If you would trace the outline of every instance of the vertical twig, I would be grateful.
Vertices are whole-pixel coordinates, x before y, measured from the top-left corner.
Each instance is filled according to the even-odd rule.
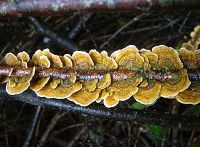
[[[85,14],[81,16],[80,17],[79,21],[76,22],[71,29],[67,35],[67,38],[72,40],[73,39],[77,37],[79,35],[83,28],[83,23],[86,23],[92,16],[92,14],[90,13],[86,13],[88,14]]]
[[[31,126],[28,133],[27,138],[26,138],[24,143],[23,146],[24,147],[29,147],[31,144],[33,138],[34,132],[35,134],[35,129],[38,123],[38,121],[41,115],[42,109],[42,107],[41,106],[37,106],[36,111],[35,109],[35,114],[32,121]]]
[[[191,10],[190,12],[188,12],[185,18],[178,31],[180,33],[182,30],[188,19],[191,14]]]
[[[67,147],[73,147],[75,143],[80,137],[84,132],[85,134],[85,132],[87,128],[86,126],[84,127],[78,132],[77,133],[71,140],[68,144]]]
[[[48,126],[47,127],[47,128],[41,138],[39,142],[39,146],[41,147],[45,145],[47,138],[49,135],[49,134],[55,126],[60,119],[67,113],[65,112],[59,112],[61,111],[57,112],[56,114],[51,120]]]

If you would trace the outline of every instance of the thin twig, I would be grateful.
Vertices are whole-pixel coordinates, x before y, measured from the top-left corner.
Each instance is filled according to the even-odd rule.
[[[103,43],[100,47],[100,48],[104,48],[105,46],[109,44],[109,42],[113,39],[126,28],[128,27],[135,22],[139,20],[146,15],[143,13],[141,14],[140,15],[135,17],[130,21],[118,29],[111,37],[107,39],[107,41]]]
[[[29,130],[29,132],[26,139],[25,140],[24,145],[23,143],[23,147],[29,147],[31,144],[35,130],[38,123],[38,121],[40,117],[42,111],[42,107],[41,106],[37,106],[36,111],[35,109],[35,114],[32,121],[31,126]]]
[[[176,18],[176,19],[171,21],[165,25],[156,30],[151,33],[147,35],[145,35],[145,37],[139,41],[137,41],[139,42],[135,44],[141,44],[146,40],[153,36],[159,32],[160,32],[174,25],[179,22],[179,21],[183,19],[182,15],[181,17]]]
[[[73,39],[77,37],[79,35],[83,28],[83,23],[86,23],[92,16],[92,14],[90,13],[86,13],[88,14],[85,14],[81,16],[80,15],[80,20],[75,23],[67,35],[68,40],[69,39]]]
[[[71,140],[68,144],[67,147],[73,147],[75,143],[80,137],[84,132],[85,134],[85,132],[87,128],[86,126],[84,127],[79,131],[77,133]]]
[[[95,104],[91,104],[91,105],[87,107],[83,107],[75,104],[69,101],[56,99],[49,99],[40,97],[40,98],[36,96],[37,95],[29,90],[26,91],[22,94],[14,95],[14,96],[7,94],[5,89],[5,85],[1,85],[3,86],[0,86],[0,94],[2,99],[13,100],[21,101],[33,105],[38,105],[42,106],[55,108],[64,110],[70,112],[75,112],[83,114],[97,117],[110,119],[122,121],[132,121],[143,124],[156,124],[162,126],[180,129],[185,130],[193,130],[200,131],[200,118],[195,116],[183,116],[168,114],[158,113],[154,112],[150,112],[146,110],[140,111],[142,110],[138,110],[127,108],[119,108],[117,107],[109,109],[103,106],[104,105]]]
[[[188,19],[191,14],[191,10],[190,12],[188,12],[185,18],[178,31],[180,33],[182,30]]]
[[[37,19],[33,17],[29,17],[30,20],[35,26],[39,31],[41,33],[45,35],[53,40],[60,46],[64,48],[68,48],[70,50],[68,50],[71,54],[74,51],[81,50],[81,48],[77,46],[74,42],[68,39],[64,38],[63,38],[49,29],[42,25],[40,23]]]
[[[45,145],[47,138],[49,135],[49,134],[55,126],[60,119],[67,113],[65,112],[59,112],[61,111],[57,112],[56,114],[51,120],[48,126],[47,127],[47,128],[41,138],[39,142],[39,146],[41,147]]]

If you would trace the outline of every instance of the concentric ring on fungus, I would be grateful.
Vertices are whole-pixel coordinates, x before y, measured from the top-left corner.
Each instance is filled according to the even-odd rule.
[[[116,51],[109,56],[106,51],[99,52],[95,50],[91,50],[87,53],[83,51],[75,51],[72,55],[66,54],[62,56],[55,55],[48,50],[50,49],[41,50],[37,50],[30,60],[30,57],[26,52],[21,52],[16,57],[13,53],[8,53],[3,60],[0,66],[0,78],[2,83],[7,81],[6,90],[9,94],[17,94],[21,93],[29,87],[40,97],[63,99],[67,99],[82,106],[87,106],[96,101],[100,104],[101,100],[105,106],[109,108],[118,105],[120,101],[124,101],[132,97],[139,102],[148,105],[155,103],[159,97],[170,98],[176,98],[179,102],[189,104],[196,104],[200,102],[200,94],[199,85],[191,83],[188,76],[187,69],[199,70],[200,52],[197,50],[190,51],[185,48],[181,48],[178,52],[172,48],[162,45],[153,47],[152,51],[144,49],[138,50],[136,46],[130,45],[122,49]],[[194,41],[197,35],[197,33],[192,35]]]

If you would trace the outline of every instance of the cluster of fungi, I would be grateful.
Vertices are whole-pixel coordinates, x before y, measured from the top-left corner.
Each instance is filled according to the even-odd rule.
[[[87,53],[83,51],[75,51],[72,55],[66,54],[62,56],[55,55],[47,49],[42,50],[37,50],[31,59],[27,53],[23,51],[17,54],[17,56],[9,52],[2,61],[0,65],[1,84],[7,82],[6,87],[7,92],[12,95],[19,94],[26,90],[29,87],[40,97],[63,99],[67,99],[82,106],[86,106],[96,101],[98,103],[102,101],[106,107],[115,107],[120,101],[124,101],[132,97],[137,101],[143,104],[149,105],[154,103],[160,97],[173,99],[174,97],[180,102],[186,104],[196,104],[200,102],[200,87],[198,82],[191,82],[188,72],[191,71],[196,71],[200,66],[200,51],[197,49],[200,41],[200,26],[197,26],[191,34],[191,40],[186,43],[183,43],[181,49],[175,51],[173,48],[162,45],[153,47],[151,51],[144,49],[138,50],[135,46],[130,45],[123,49],[116,51],[109,56],[106,51],[99,52],[95,50],[91,50]],[[198,76],[191,76],[191,78],[198,78]]]

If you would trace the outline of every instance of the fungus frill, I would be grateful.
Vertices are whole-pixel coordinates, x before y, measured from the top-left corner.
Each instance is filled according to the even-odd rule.
[[[160,96],[161,84],[157,82],[155,80],[153,81],[148,82],[148,85],[144,87],[139,87],[139,89],[137,93],[133,95],[135,96],[134,97],[136,100],[137,101],[143,104],[148,105],[155,103],[155,102]]]
[[[126,48],[116,51],[111,54],[111,56],[117,63],[120,69],[124,69],[137,70],[135,71],[142,69],[143,67],[144,62],[144,58],[141,56],[140,55],[136,46],[132,45],[127,46]]]
[[[119,102],[120,101],[115,99],[113,94],[112,94],[108,96],[104,99],[104,101],[103,102],[106,107],[108,108],[115,107]]]
[[[179,93],[176,97],[177,101],[181,102],[179,103],[188,104],[195,104],[193,105],[200,103],[200,85],[198,84],[191,84],[190,87],[182,92]]]
[[[138,87],[137,87],[142,81],[142,77],[137,77],[133,78],[129,78],[125,80],[116,81],[111,84],[107,89],[108,92],[112,94],[114,99],[116,100],[123,101],[128,99],[132,96],[138,91]]]
[[[144,49],[139,51],[135,46],[131,45],[123,49],[116,51],[109,57],[106,51],[99,52],[95,50],[91,50],[87,53],[83,51],[75,51],[72,55],[66,54],[62,56],[55,55],[49,51],[49,49],[42,50],[37,50],[30,60],[27,53],[23,52],[19,53],[16,57],[12,52],[7,54],[1,64],[0,71],[1,76],[0,77],[1,82],[7,82],[6,90],[10,94],[18,94],[24,91],[30,86],[32,90],[34,90],[37,95],[41,97],[63,99],[67,99],[82,106],[87,106],[95,101],[99,103],[103,100],[103,104],[108,108],[116,106],[120,101],[124,101],[128,99],[132,96],[139,102],[148,105],[153,104],[159,97],[170,98],[175,98],[182,103],[188,103],[195,104],[200,102],[200,94],[198,86],[191,84],[189,77],[193,80],[198,80],[199,70],[194,75],[192,70],[190,72],[188,77],[187,69],[198,69],[200,64],[200,51],[198,50],[189,51],[182,47],[178,52],[172,48],[162,45],[154,47],[152,51]],[[191,97],[188,97],[190,91],[192,91]]]
[[[183,91],[187,89],[189,86],[191,82],[190,81],[187,74],[187,70],[185,69],[181,69],[179,70],[175,73],[172,74],[172,80],[171,78],[168,82],[162,83],[161,92],[160,90],[160,95],[165,98],[172,98],[177,95],[178,95],[178,93]]]
[[[30,81],[31,81],[35,73],[35,67],[33,67],[29,75],[18,77],[10,77],[7,79],[8,81],[6,85],[6,91],[10,94],[12,95],[21,93],[27,89],[30,85]],[[18,54],[17,57],[14,54],[8,53],[5,57],[3,61],[3,64],[11,66],[20,66],[24,68],[27,68],[27,63],[29,60],[29,56],[26,52],[22,52]],[[14,72],[13,70],[12,72]]]
[[[183,63],[186,68],[187,66],[187,69],[195,69],[199,67],[200,63],[200,51],[198,50],[190,51],[184,48],[182,48],[178,51],[179,53],[180,58]]]
[[[37,50],[34,55],[33,55],[31,60],[29,62],[29,66],[33,66],[41,68],[49,68],[51,64],[50,63],[49,59],[44,55],[43,54],[41,50]],[[33,91],[37,91],[44,87],[47,83],[49,81],[50,77],[43,77],[41,78],[33,78],[33,79],[30,83],[30,87]]]
[[[190,37],[191,35],[191,39],[187,42],[182,43],[181,48],[185,48],[190,51],[192,51],[197,50],[200,43],[200,25],[199,25],[195,27],[193,32],[191,32]]]
[[[74,93],[78,91],[82,88],[82,84],[79,82],[74,83],[69,80],[71,79],[62,79],[64,80],[58,79],[53,78],[47,81],[49,82],[44,85],[40,90],[36,91],[37,95],[49,98],[56,98],[60,99],[67,98],[73,94]],[[72,65],[72,61],[66,56],[65,55],[61,61],[61,58],[59,56],[55,55],[48,50],[44,50],[43,53],[43,54],[50,62],[50,67],[62,68],[64,66],[62,65],[66,66],[63,68],[70,68]],[[64,61],[64,64],[63,63],[62,61]]]
[[[116,62],[113,58],[109,57],[106,51],[103,51],[100,53],[95,50],[91,50],[89,53],[94,63],[96,69],[101,70],[109,70],[116,69],[118,68],[118,64]],[[106,90],[102,90],[99,96],[99,98],[95,101],[100,102],[102,100],[104,101],[104,105],[107,107],[112,107],[117,105],[118,104],[117,100],[112,100],[111,96],[110,98],[108,91],[107,93]],[[97,88],[102,89],[104,89],[111,85],[111,74],[109,73],[107,73],[98,81]],[[113,101],[111,104],[110,101]],[[115,104],[112,103],[115,101]]]
[[[118,68],[118,64],[116,62],[113,58],[109,57],[106,51],[103,51],[100,53],[95,50],[91,50],[89,53],[89,54],[91,57],[94,63],[95,69],[100,70],[107,70],[116,69]],[[107,87],[111,84],[111,75],[108,73],[104,75],[103,78],[101,78],[98,82],[97,87],[101,89],[105,89]]]
[[[164,69],[168,71],[169,70],[174,70],[183,68],[183,65],[179,57],[179,55],[177,51],[170,47],[169,47],[162,45],[158,45],[160,46],[156,46],[152,48],[152,52],[158,55],[158,64],[160,68],[160,69]]]
[[[86,106],[97,100],[101,91],[101,90],[97,88],[97,85],[98,79],[93,79],[86,81],[87,80],[82,80],[80,81],[82,85],[82,89],[74,93],[69,97],[68,96],[68,100],[72,101],[82,106]],[[75,51],[72,56],[74,65],[78,68],[84,70],[93,69],[94,67],[94,63],[92,59],[88,53],[79,51]]]
[[[191,32],[190,37],[191,35],[192,40],[191,38],[191,42],[194,46],[195,51],[198,47],[200,43],[200,25],[199,25],[195,27],[193,32]]]
[[[74,66],[76,66],[76,68],[81,69],[92,69],[94,65],[93,61],[88,53],[87,53],[83,51],[75,51],[72,56]]]
[[[148,58],[149,64],[149,68],[153,69],[154,70],[155,69],[159,69],[158,64],[158,55],[155,53],[145,49],[141,49],[140,51],[141,55],[142,55]]]
[[[161,46],[157,46],[152,49],[152,52],[156,53],[158,56],[158,65],[159,65],[161,70],[164,70],[164,72],[175,71],[177,72],[173,73],[170,72],[171,74],[172,75],[170,80],[161,83],[162,87],[161,86],[160,96],[164,97],[165,98],[171,98],[175,96],[180,92],[186,89],[187,89],[190,84],[190,82],[187,75],[187,70],[185,69],[183,69],[183,64],[180,59],[179,56],[178,52],[171,48],[163,45],[159,45]]]
[[[108,91],[109,95],[104,101],[104,105],[105,105],[108,107],[112,107],[118,104],[118,101],[123,101],[128,99],[134,94],[138,91],[138,86],[141,81],[142,83],[142,77],[136,77],[128,76],[126,80],[119,80],[113,81],[109,87],[107,89],[107,93]],[[125,48],[114,52],[111,56],[117,63],[120,69],[136,70],[140,70],[143,67],[144,63],[144,58],[139,54],[138,50],[135,46],[131,45],[129,45],[129,46]]]
[[[33,80],[33,82],[31,82],[31,88],[35,91],[38,96],[43,96],[48,98],[52,98],[54,96],[56,98],[60,98],[59,94],[58,93],[55,89],[58,84],[59,84],[60,80],[58,78],[56,82],[54,78],[51,81],[49,77],[45,77],[43,78],[38,78]],[[42,51],[40,50],[36,51],[36,52],[33,56],[31,61],[29,62],[31,63],[42,68],[46,68],[53,67],[59,68],[63,66],[60,58],[59,57],[59,56],[53,54],[48,50],[50,49],[46,49]],[[51,85],[54,84],[54,87],[52,89]],[[54,88],[53,92],[49,92],[53,89]],[[57,84],[56,86],[55,83]]]

